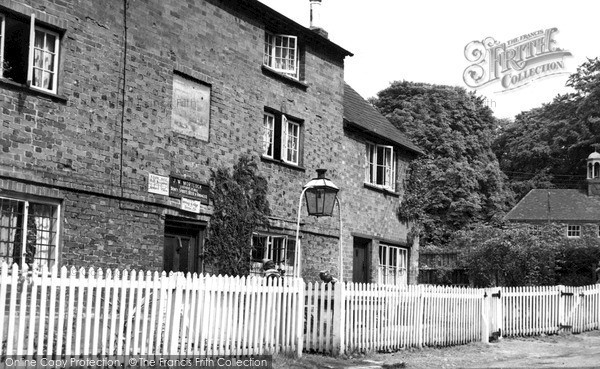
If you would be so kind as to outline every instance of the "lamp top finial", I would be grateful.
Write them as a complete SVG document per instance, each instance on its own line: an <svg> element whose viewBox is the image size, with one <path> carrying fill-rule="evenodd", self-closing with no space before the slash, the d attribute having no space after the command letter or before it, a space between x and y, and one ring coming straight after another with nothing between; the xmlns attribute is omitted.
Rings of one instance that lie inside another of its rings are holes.
<svg viewBox="0 0 600 369"><path fill-rule="evenodd" d="M321 179L326 177L325 176L325 175L327 171L327 169L325 169L319 168L321 169L316 169L317 173L317 178Z"/></svg>

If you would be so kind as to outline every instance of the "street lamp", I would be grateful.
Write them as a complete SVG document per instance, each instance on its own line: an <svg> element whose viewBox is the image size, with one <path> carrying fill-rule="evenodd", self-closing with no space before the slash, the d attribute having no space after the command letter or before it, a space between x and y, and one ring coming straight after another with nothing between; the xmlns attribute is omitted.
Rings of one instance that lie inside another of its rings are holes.
<svg viewBox="0 0 600 369"><path fill-rule="evenodd" d="M339 227L340 232L339 245L339 281L342 281L343 254L342 253L342 229L341 206L339 198L337 196L339 189L333 182L325 177L326 169L317 169L317 178L314 178L304 186L300 196L297 219L296 238L296 258L295 277L300 277L301 257L299 238L300 217L303 197L305 198L308 214L314 216L332 216L334 205L338 203Z"/></svg>

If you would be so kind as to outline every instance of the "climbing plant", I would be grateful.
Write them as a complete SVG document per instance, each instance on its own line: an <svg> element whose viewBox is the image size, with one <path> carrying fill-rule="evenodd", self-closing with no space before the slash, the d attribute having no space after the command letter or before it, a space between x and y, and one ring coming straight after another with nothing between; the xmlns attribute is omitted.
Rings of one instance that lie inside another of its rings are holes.
<svg viewBox="0 0 600 369"><path fill-rule="evenodd" d="M267 198L268 186L267 180L258 173L258 163L249 156L242 156L234 166L232 171L226 168L222 167L212 171L210 180L212 201L214 206L214 212L210 222L204 253L205 261L208 269L220 274L235 275L248 275L250 270L252 233L260 227L268 227L269 205Z"/></svg>

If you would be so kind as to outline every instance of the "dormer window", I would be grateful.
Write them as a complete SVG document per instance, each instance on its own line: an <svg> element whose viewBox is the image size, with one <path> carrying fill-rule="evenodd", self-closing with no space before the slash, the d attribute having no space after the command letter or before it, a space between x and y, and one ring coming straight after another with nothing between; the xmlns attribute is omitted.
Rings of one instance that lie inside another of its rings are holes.
<svg viewBox="0 0 600 369"><path fill-rule="evenodd" d="M296 36L269 33L265 31L265 39L263 64L271 68L275 71L295 79L299 79L298 45L298 41Z"/></svg>

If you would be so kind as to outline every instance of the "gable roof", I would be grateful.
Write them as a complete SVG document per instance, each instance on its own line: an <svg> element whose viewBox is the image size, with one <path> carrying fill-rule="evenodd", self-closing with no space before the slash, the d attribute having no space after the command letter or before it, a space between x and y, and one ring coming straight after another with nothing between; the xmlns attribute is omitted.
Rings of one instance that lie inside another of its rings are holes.
<svg viewBox="0 0 600 369"><path fill-rule="evenodd" d="M600 197L596 196L588 196L586 191L574 189L532 189L505 217L506 220L517 222L538 221L560 222L563 221L592 221L596 222L600 221Z"/></svg>
<svg viewBox="0 0 600 369"><path fill-rule="evenodd" d="M416 153L423 154L422 150L414 144L397 128L362 97L351 87L346 82L344 85L344 96L343 103L344 109L343 116L345 123L361 130L366 131L370 134L391 142L404 148Z"/></svg>

